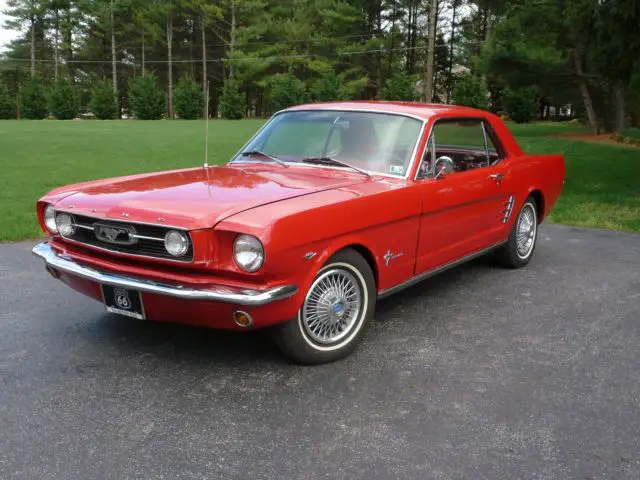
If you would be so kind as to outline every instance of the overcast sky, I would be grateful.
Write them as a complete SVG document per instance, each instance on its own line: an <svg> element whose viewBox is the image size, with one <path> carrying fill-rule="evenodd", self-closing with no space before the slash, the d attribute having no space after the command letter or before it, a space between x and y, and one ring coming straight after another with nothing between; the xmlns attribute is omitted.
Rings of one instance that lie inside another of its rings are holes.
<svg viewBox="0 0 640 480"><path fill-rule="evenodd" d="M3 12L7 7L7 0L0 0L0 51L4 50L4 44L8 43L17 36L18 32L11 30L7 30L4 26L5 21L6 17Z"/></svg>

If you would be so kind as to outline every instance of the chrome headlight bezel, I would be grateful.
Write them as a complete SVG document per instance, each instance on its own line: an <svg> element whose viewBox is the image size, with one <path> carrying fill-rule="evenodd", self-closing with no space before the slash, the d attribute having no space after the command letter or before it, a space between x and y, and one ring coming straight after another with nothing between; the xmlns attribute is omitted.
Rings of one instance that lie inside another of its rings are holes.
<svg viewBox="0 0 640 480"><path fill-rule="evenodd" d="M246 234L241 234L236 237L233 246L233 255L236 265L243 270L250 273L255 272L261 268L265 260L265 254L264 247L260 240L254 236Z"/></svg>
<svg viewBox="0 0 640 480"><path fill-rule="evenodd" d="M190 243L188 235L185 232L177 230L169 230L165 235L164 239L164 243L165 249L171 256L176 257L180 257L184 256L188 252Z"/></svg>
<svg viewBox="0 0 640 480"><path fill-rule="evenodd" d="M56 212L53 206L50 204L45 207L43 214L43 218L45 227L50 233L54 234L58 233L56 222Z"/></svg>

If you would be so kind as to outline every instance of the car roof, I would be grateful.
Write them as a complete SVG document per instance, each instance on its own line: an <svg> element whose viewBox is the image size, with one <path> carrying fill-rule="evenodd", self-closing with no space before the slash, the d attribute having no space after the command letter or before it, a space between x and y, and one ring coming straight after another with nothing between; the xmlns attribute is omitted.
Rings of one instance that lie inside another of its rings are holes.
<svg viewBox="0 0 640 480"><path fill-rule="evenodd" d="M466 117L470 116L479 117L487 117L489 113L481 110L460 106L444 104L430 104L411 102L367 101L349 101L347 102L335 102L304 104L288 108L284 111L327 110L370 111L408 115L422 119L427 120L434 116L439 117Z"/></svg>

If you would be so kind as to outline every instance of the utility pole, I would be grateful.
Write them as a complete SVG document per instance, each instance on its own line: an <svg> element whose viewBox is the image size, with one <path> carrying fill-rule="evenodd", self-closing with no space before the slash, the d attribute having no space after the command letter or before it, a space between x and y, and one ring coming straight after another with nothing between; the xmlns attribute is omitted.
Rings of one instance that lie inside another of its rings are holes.
<svg viewBox="0 0 640 480"><path fill-rule="evenodd" d="M112 77L113 89L116 101L116 105L119 105L118 92L117 78L116 55L115 30L114 15L114 0L111 0L110 5L111 36L111 44L112 66ZM118 111L118 118L120 118L119 113L119 108Z"/></svg>
<svg viewBox="0 0 640 480"><path fill-rule="evenodd" d="M451 30L448 73L447 98L447 103L451 103L451 99L453 87L453 76L452 74L454 58L454 45L456 29L456 17L459 0L452 0L452 15Z"/></svg>
<svg viewBox="0 0 640 480"><path fill-rule="evenodd" d="M235 0L231 0L231 24L230 35L229 50L231 61L229 67L229 74L230 78L234 78L234 61L233 56L235 48L236 22L236 5Z"/></svg>
<svg viewBox="0 0 640 480"><path fill-rule="evenodd" d="M437 0L430 0L430 6L428 24L428 41L424 85L424 94L425 102L429 103L433 101L433 90L435 50L436 31L437 19L437 8L438 4Z"/></svg>
<svg viewBox="0 0 640 480"><path fill-rule="evenodd" d="M170 4L167 21L167 29L166 33L167 45L168 69L168 118L173 120L173 83L172 60L172 49L173 27L173 6L171 1Z"/></svg>

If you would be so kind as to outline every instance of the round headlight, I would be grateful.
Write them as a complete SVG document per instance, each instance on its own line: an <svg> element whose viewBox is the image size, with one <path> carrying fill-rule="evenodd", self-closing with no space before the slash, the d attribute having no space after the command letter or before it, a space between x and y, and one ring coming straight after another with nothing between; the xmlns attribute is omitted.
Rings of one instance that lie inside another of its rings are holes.
<svg viewBox="0 0 640 480"><path fill-rule="evenodd" d="M237 237L234 243L234 258L239 267L248 272L256 272L262 265L265 257L263 245L257 238L252 236L243 234Z"/></svg>
<svg viewBox="0 0 640 480"><path fill-rule="evenodd" d="M51 205L47 205L44 211L44 222L46 227L50 232L54 234L59 233L56 225L55 213L55 209Z"/></svg>
<svg viewBox="0 0 640 480"><path fill-rule="evenodd" d="M65 213L61 213L56 216L56 224L58 232L63 236L67 237L72 236L75 232L75 228L73 218L71 215Z"/></svg>
<svg viewBox="0 0 640 480"><path fill-rule="evenodd" d="M165 236L165 247L168 253L176 257L185 255L189 247L189 240L187 236L184 232L174 230L168 231Z"/></svg>

